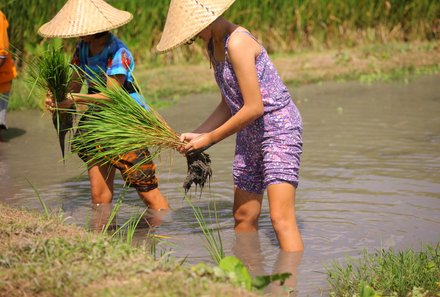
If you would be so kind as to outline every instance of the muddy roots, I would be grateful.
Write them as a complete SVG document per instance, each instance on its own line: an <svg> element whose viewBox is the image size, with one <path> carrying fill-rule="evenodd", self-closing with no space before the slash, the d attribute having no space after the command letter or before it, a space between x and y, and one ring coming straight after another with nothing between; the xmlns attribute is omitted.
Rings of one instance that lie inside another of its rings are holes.
<svg viewBox="0 0 440 297"><path fill-rule="evenodd" d="M209 181L212 175L211 162L210 158L208 154L202 152L202 153L187 155L187 163L188 167L187 176L183 184L183 188L185 189L185 194L187 193L193 184L199 187L201 191L202 191L206 182Z"/></svg>

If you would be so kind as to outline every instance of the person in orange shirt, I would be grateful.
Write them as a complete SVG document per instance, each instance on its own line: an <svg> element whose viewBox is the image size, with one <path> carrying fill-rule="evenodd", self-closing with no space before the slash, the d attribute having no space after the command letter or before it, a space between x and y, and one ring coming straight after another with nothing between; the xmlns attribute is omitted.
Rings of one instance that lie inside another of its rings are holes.
<svg viewBox="0 0 440 297"><path fill-rule="evenodd" d="M0 131L7 129L6 120L6 113L12 82L16 75L16 71L13 59L11 54L9 51L9 44L7 30L8 26L8 22L5 15L0 9Z"/></svg>

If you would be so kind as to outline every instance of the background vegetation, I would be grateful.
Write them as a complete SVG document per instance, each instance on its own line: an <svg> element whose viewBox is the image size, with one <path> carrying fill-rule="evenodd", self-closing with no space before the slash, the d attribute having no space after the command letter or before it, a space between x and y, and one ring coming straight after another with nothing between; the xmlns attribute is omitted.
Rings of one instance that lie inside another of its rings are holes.
<svg viewBox="0 0 440 297"><path fill-rule="evenodd" d="M265 45L269 52L295 52L307 49L316 49L354 46L367 43L384 43L395 41L436 40L440 35L440 2L435 0L378 0L372 1L356 0L238 0L226 13L227 18L250 29ZM183 47L179 50L159 56L155 54L154 48L160 37L168 9L169 0L107 0L116 7L134 13L134 20L117 30L116 34L124 40L135 55L137 60L151 65L160 65L185 61L194 62L201 59L202 51L200 46ZM19 51L29 54L36 50L44 41L36 32L41 25L50 20L63 5L65 0L3 0L0 6L10 21L10 41ZM66 40L66 45L71 47L74 41Z"/></svg>

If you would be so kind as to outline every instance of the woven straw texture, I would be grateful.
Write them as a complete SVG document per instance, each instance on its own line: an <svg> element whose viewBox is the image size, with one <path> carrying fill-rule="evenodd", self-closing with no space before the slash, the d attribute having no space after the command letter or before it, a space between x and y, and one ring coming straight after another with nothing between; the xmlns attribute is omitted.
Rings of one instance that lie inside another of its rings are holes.
<svg viewBox="0 0 440 297"><path fill-rule="evenodd" d="M38 33L44 37L54 38L53 37L65 38L89 35L114 29L128 23L133 17L131 13L117 9L102 0L68 0L67 2L55 16L54 18L40 27Z"/></svg>
<svg viewBox="0 0 440 297"><path fill-rule="evenodd" d="M163 52L171 50L190 40L219 17L225 11L233 4L235 0L171 0L166 21L161 39L156 47L159 52Z"/></svg>

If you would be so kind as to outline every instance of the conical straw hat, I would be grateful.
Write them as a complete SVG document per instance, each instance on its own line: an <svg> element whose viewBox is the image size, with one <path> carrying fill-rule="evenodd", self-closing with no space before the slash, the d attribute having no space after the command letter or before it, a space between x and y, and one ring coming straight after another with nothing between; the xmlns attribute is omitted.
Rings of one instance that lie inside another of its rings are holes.
<svg viewBox="0 0 440 297"><path fill-rule="evenodd" d="M171 50L188 41L199 33L216 19L233 4L235 0L171 0L166 21L161 39L156 47L158 51L162 52Z"/></svg>
<svg viewBox="0 0 440 297"><path fill-rule="evenodd" d="M128 23L133 17L131 13L117 9L102 0L68 0L65 4L52 20L44 24L39 28L38 33L44 37L54 38L53 37L65 38L89 35L114 29Z"/></svg>

